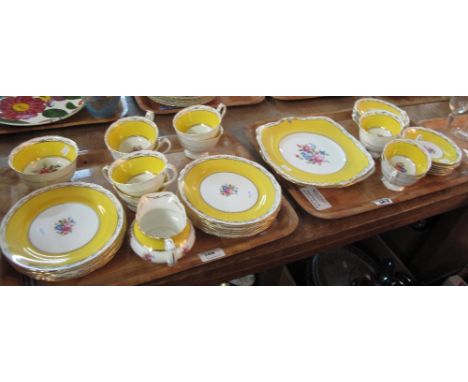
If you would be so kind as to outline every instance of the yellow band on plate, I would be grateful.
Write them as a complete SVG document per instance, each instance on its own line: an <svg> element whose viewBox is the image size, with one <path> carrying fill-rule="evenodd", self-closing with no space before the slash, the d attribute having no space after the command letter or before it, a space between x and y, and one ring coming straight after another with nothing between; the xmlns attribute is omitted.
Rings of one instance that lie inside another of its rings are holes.
<svg viewBox="0 0 468 382"><path fill-rule="evenodd" d="M103 193L91 188L69 186L52 189L39 194L28 200L17 209L11 217L6 228L6 244L11 254L31 266L45 268L49 266L54 268L78 262L96 253L107 244L114 234L118 226L119 216L116 206L112 200ZM94 210L98 217L100 226L95 236L82 247L67 253L58 254L44 253L33 246L28 237L29 227L37 216L48 208L65 203L81 203Z"/></svg>
<svg viewBox="0 0 468 382"><path fill-rule="evenodd" d="M258 168L247 162L233 159L207 159L197 164L188 171L183 179L182 187L182 191L189 202L194 208L206 215L222 221L233 222L247 221L259 218L271 211L277 199L276 190L274 185L269 177L262 171ZM203 198L200 191L200 187L203 180L208 176L219 172L233 173L244 177L251 181L257 189L258 193L258 198L254 205L246 211L238 212L223 212L209 205Z"/></svg>

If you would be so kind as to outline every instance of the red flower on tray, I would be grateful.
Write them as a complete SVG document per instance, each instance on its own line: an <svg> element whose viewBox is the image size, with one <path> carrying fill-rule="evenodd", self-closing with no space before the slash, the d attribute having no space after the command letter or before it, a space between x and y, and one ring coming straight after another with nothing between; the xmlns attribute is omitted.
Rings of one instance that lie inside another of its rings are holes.
<svg viewBox="0 0 468 382"><path fill-rule="evenodd" d="M18 96L16 97L10 97L0 100L0 117L6 119L15 120L28 119L34 117L45 110L46 104L43 100L37 97L27 96Z"/></svg>

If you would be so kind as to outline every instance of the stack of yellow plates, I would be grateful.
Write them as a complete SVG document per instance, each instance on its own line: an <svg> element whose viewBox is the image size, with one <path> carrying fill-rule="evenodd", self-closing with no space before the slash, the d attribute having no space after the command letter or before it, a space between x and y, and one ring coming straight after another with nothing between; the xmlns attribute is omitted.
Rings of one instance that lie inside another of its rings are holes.
<svg viewBox="0 0 468 382"><path fill-rule="evenodd" d="M341 126L331 119L324 117L310 117L306 118L287 118L258 127L256 131L256 136L262 157L275 171L287 180L298 185L334 188L347 187L361 181L371 175L375 168L375 163L371 156L360 143Z"/></svg>
<svg viewBox="0 0 468 382"><path fill-rule="evenodd" d="M173 107L186 107L194 105L200 105L208 103L214 99L214 96L148 96L151 100L160 104Z"/></svg>
<svg viewBox="0 0 468 382"><path fill-rule="evenodd" d="M207 233L221 237L246 237L255 235L267 229L273 222L279 211L281 202L281 188L273 176L261 166L256 163L246 159L229 155L217 155L200 159L189 164L180 172L178 183L179 193L189 216L195 226Z"/></svg>
<svg viewBox="0 0 468 382"><path fill-rule="evenodd" d="M431 129L419 127L411 127L404 130L402 134L403 138L417 140L427 151L431 157L432 161L432 166L428 173L432 175L445 176L450 174L460 165L462 158L462 153L460 148L449 138L445 135L441 133Z"/></svg>
<svg viewBox="0 0 468 382"><path fill-rule="evenodd" d="M112 193L97 185L77 182L75 183L61 183L40 189L24 197L11 208L0 225L0 245L4 255L14 268L23 273L38 280L55 281L81 277L101 267L111 260L122 244L125 236L126 221L122 205Z"/></svg>

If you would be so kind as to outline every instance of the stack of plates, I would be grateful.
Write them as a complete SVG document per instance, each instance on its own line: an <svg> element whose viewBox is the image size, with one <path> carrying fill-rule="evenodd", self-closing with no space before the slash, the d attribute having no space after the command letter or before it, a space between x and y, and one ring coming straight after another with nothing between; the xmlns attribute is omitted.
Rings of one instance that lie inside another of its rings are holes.
<svg viewBox="0 0 468 382"><path fill-rule="evenodd" d="M77 182L75 183L61 183L40 189L22 198L11 208L0 225L0 244L3 254L15 269L35 279L49 281L57 281L81 277L101 267L111 260L124 241L126 224L125 215L122 205L112 193L98 185Z"/></svg>
<svg viewBox="0 0 468 382"><path fill-rule="evenodd" d="M200 105L208 103L214 99L214 96L148 96L149 99L162 105L174 107L186 107L194 105Z"/></svg>
<svg viewBox="0 0 468 382"><path fill-rule="evenodd" d="M431 157L432 161L432 166L428 173L433 175L444 176L451 174L460 164L462 159L462 153L460 148L449 138L445 135L441 133L431 129L419 127L411 127L404 130L402 134L403 138L416 140L424 147Z"/></svg>
<svg viewBox="0 0 468 382"><path fill-rule="evenodd" d="M322 117L309 117L307 118L287 118L261 126L256 129L256 136L262 157L276 172L290 182L303 186L313 186L327 188L338 188L350 186L364 180L374 172L375 166L374 160L361 144L341 126L330 118Z"/></svg>
<svg viewBox="0 0 468 382"><path fill-rule="evenodd" d="M217 155L203 158L188 164L179 175L178 188L181 198L186 207L188 215L196 227L211 235L232 238L253 236L267 229L272 224L280 209L281 199L281 188L272 175L260 165L247 159L229 155Z"/></svg>

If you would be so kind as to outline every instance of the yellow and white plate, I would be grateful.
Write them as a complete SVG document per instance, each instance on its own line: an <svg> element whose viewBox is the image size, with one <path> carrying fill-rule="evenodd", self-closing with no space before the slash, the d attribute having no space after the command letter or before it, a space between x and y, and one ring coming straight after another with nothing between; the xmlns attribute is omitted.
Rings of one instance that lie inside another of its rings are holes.
<svg viewBox="0 0 468 382"><path fill-rule="evenodd" d="M279 174L290 182L304 186L311 185L319 187L339 188L352 185L368 177L375 170L375 163L371 156L360 143L341 126L330 118L322 117L309 117L305 118L287 118L271 123L260 126L256 129L256 137L260 148L260 152L266 162Z"/></svg>
<svg viewBox="0 0 468 382"><path fill-rule="evenodd" d="M68 273L76 275L81 268L80 276L86 273L86 268L96 263L99 257L113 255L116 251L115 245L121 244L125 229L125 217L122 205L114 195L102 187L94 184L77 182L75 183L62 183L40 189L24 197L11 208L0 225L0 245L3 253L15 268L28 274L33 273L35 278L41 278L41 271L48 275L53 274Z"/></svg>
<svg viewBox="0 0 468 382"><path fill-rule="evenodd" d="M278 211L281 201L281 188L273 176L268 171L258 164L247 159L229 155L217 155L199 159L187 165L180 173L178 183L179 193L185 205L196 214L198 219L213 224L219 224L220 228L241 227L255 227L261 224Z"/></svg>
<svg viewBox="0 0 468 382"><path fill-rule="evenodd" d="M415 140L423 146L427 150L431 157L433 164L438 164L444 166L457 166L460 164L462 157L461 149L449 138L445 135L441 133L431 129L419 127L411 127L404 130L402 134L403 138Z"/></svg>

